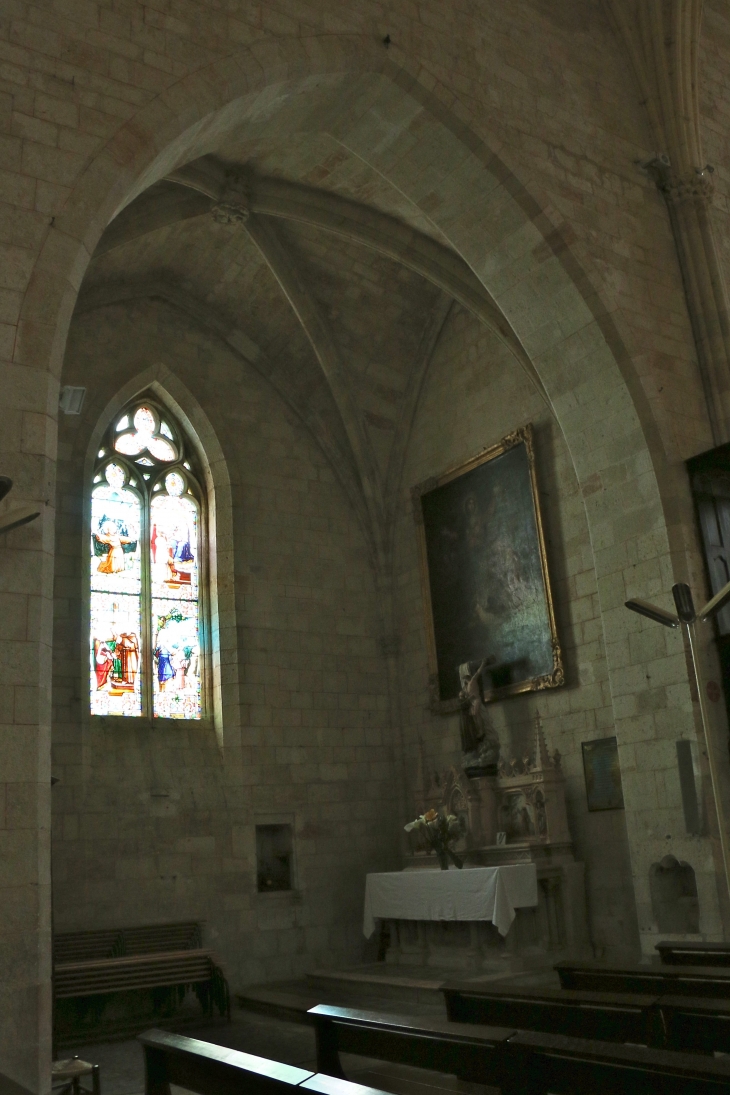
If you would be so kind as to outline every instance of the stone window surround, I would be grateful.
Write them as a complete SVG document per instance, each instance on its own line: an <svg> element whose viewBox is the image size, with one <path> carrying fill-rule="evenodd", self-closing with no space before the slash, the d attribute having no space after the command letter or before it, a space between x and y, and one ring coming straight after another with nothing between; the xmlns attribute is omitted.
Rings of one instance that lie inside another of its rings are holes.
<svg viewBox="0 0 730 1095"><path fill-rule="evenodd" d="M202 718L196 720L114 716L92 716L86 703L82 709L82 721L86 729L119 731L130 724L129 729L149 731L163 727L183 727L208 732L214 729L220 746L238 737L238 684L236 672L230 681L223 668L237 663L232 549L218 550L218 543L231 544L232 510L230 480L221 447L207 418L197 401L166 364L157 363L127 382L105 407L90 435L84 463L84 484L91 484L99 447L110 423L134 397L147 391L160 406L166 408L184 434L201 470L201 484L208 519L201 523L200 557L206 562L201 578L201 591L205 585L205 595L201 613L207 632ZM90 522L91 492L85 488L82 524L82 573L81 609L88 624L90 601L88 575L88 530ZM81 667L82 679L85 683L88 675L88 648L84 642ZM233 626L221 628L221 617L233 621Z"/></svg>

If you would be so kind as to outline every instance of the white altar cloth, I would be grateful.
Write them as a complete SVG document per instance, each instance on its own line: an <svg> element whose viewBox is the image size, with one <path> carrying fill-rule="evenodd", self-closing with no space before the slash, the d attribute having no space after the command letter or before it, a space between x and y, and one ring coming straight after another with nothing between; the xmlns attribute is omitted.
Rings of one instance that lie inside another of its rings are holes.
<svg viewBox="0 0 730 1095"><path fill-rule="evenodd" d="M536 868L534 863L444 871L425 868L400 872L368 874L366 880L363 926L364 935L369 938L375 930L375 919L492 921L502 936L506 935L514 919L516 907L536 906L538 902Z"/></svg>

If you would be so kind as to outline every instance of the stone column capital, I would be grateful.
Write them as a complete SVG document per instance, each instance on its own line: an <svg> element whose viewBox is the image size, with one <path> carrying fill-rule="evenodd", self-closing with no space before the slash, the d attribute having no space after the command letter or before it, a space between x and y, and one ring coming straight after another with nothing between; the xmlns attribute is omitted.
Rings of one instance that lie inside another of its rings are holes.
<svg viewBox="0 0 730 1095"><path fill-rule="evenodd" d="M713 167L707 164L704 168L693 168L683 173L675 172L666 157L658 157L646 165L646 169L669 204L676 207L689 202L710 205L714 192L714 183L712 179Z"/></svg>

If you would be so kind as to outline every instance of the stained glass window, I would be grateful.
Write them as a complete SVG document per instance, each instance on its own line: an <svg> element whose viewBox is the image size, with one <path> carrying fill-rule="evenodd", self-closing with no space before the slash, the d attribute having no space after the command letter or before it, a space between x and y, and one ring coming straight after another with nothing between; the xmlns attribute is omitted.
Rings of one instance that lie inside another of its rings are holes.
<svg viewBox="0 0 730 1095"><path fill-rule="evenodd" d="M90 608L90 709L92 715L151 716L178 719L199 719L202 713L203 657L201 646L201 585L200 562L202 495L191 459L186 455L183 435L170 416L149 399L138 399L113 421L98 452L91 497Z"/></svg>

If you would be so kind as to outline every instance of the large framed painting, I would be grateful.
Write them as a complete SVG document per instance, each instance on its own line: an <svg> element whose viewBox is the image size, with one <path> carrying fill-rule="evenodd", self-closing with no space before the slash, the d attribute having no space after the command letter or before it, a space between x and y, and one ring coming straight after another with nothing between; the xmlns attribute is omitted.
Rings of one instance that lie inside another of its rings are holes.
<svg viewBox="0 0 730 1095"><path fill-rule="evenodd" d="M431 705L436 712L449 713L459 708L460 694L477 676L484 701L493 701L521 693L557 687L565 683L562 659L556 628L537 489L532 428L527 424L463 464L413 488L414 513L420 530L421 561L429 655Z"/></svg>

